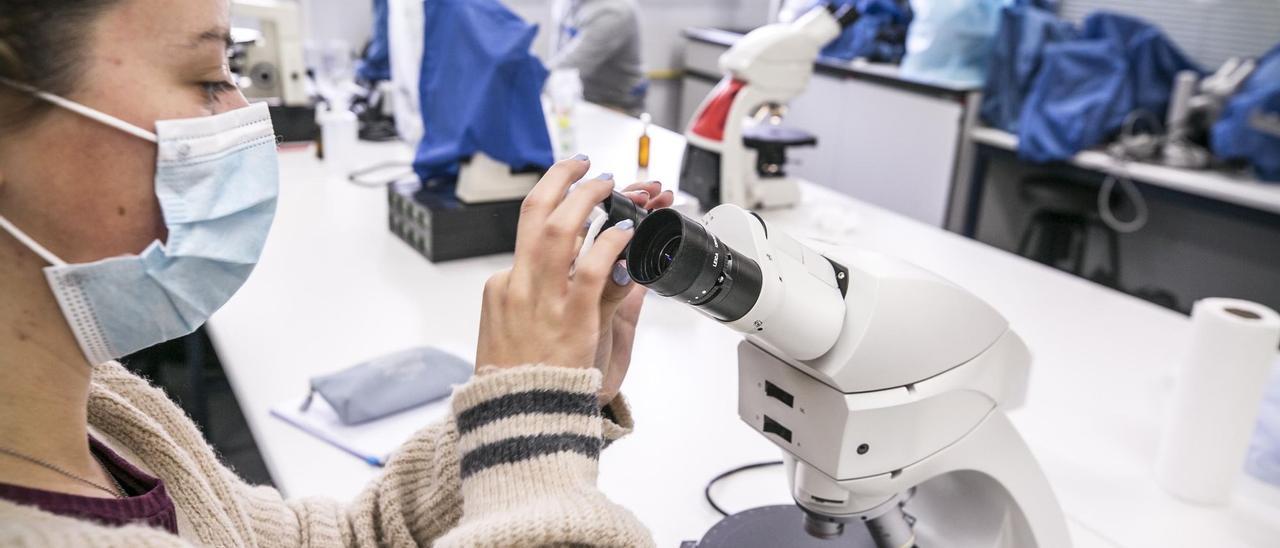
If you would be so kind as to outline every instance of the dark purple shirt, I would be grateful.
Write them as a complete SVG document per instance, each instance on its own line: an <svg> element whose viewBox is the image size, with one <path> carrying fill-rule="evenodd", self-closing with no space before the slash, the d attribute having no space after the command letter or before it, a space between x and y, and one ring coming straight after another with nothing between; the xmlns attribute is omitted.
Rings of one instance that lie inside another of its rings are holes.
<svg viewBox="0 0 1280 548"><path fill-rule="evenodd" d="M110 526L120 526L132 524L148 526L177 534L176 508L166 491L162 480L151 476L132 465L91 436L89 440L91 450L102 462L108 471L121 485L129 496L124 499L90 497L60 493L0 483L0 498L18 504L37 507L44 511L64 516L87 520Z"/></svg>

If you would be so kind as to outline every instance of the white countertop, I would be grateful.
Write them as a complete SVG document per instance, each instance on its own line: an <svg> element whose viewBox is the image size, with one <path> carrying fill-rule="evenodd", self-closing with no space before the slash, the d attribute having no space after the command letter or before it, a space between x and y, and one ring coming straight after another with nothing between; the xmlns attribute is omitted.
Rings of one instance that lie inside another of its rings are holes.
<svg viewBox="0 0 1280 548"><path fill-rule="evenodd" d="M1151 473L1167 379L1191 324L1186 317L998 250L809 184L799 208L765 213L766 221L801 238L822 232L853 245L897 255L940 273L989 301L1007 316L1035 354L1027 406L1010 414L1039 458L1068 515L1076 547L1135 547L1275 546L1280 536L1280 490L1248 479L1229 508L1206 508L1179 502L1158 490ZM282 184L278 215L261 262L248 284L209 323L216 347L272 476L287 495L352 498L378 471L267 415L271 405L306 393L309 378L413 345L434 345L469 359L474 357L482 285L490 273L510 265L510 254L432 265L387 230L386 190L359 187L328 176L309 149L281 152ZM736 334L675 302L651 296L641 320L631 373L624 386L637 418L637 432L604 451L599 485L612 499L634 511L664 548L699 537L719 518L703 501L702 488L713 475L741 464L778 458L778 450L736 417ZM639 177L633 165L639 122L589 105L580 111L579 139L597 171L612 171L620 182L641 178L676 181L684 142L678 134L653 128L653 164L648 177ZM717 490L721 503L732 510L788 501L786 483L778 468L745 473ZM361 144L363 161L408 160L412 151L404 144Z"/></svg>
<svg viewBox="0 0 1280 548"><path fill-rule="evenodd" d="M1085 150L1071 159L1071 163L1087 169L1114 174L1126 174L1133 179L1149 184L1274 213L1280 213L1280 183L1264 183L1249 175L1212 170L1192 170L1141 162L1122 162L1104 152L1096 150ZM1018 136L995 128L983 127L972 130L971 136L976 142L1011 151L1017 151Z"/></svg>

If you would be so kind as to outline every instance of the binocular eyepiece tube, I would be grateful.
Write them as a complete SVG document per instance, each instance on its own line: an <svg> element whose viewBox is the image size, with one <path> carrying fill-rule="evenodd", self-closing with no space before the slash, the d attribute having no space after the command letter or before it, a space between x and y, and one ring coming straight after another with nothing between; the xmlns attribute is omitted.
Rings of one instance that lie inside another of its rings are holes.
<svg viewBox="0 0 1280 548"><path fill-rule="evenodd" d="M626 254L628 270L633 280L649 287L660 295L677 298L693 306L701 308L713 317L723 321L734 321L747 314L759 298L762 281L761 269L755 261L735 251L708 231L705 227L674 210L667 209L652 212L638 226Z"/></svg>
<svg viewBox="0 0 1280 548"><path fill-rule="evenodd" d="M845 309L844 292L835 263L782 233L770 235L759 217L736 206L722 205L698 222L671 208L645 212L627 198L617 193L600 206L609 212L608 225L627 219L637 222L633 237L623 254L631 279L663 296L674 298L746 335L752 336L782 353L799 360L815 359L831 349L843 328ZM755 246L744 250L731 248L720 236L724 235L739 246Z"/></svg>

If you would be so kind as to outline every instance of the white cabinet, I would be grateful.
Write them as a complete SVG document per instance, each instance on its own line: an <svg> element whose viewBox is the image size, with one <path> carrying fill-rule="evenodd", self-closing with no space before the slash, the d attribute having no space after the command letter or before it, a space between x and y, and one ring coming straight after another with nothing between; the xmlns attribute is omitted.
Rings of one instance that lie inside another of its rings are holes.
<svg viewBox="0 0 1280 548"><path fill-rule="evenodd" d="M951 194L953 175L960 142L964 106L955 100L904 91L900 88L849 78L815 77L808 91L794 102L786 122L818 135L818 147L798 149L793 155L796 162L790 171L801 177L938 227L944 227Z"/></svg>

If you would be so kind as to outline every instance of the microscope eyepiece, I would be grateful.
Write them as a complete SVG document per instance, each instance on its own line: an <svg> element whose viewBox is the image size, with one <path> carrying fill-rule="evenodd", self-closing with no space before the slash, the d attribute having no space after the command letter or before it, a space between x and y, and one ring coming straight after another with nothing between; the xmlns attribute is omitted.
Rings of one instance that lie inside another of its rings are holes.
<svg viewBox="0 0 1280 548"><path fill-rule="evenodd" d="M649 212L637 205L628 197L614 190L609 197L600 204L608 216L608 219L603 228L609 228L623 220L631 220L635 225L639 225L642 220L647 216Z"/></svg>
<svg viewBox="0 0 1280 548"><path fill-rule="evenodd" d="M762 282L761 270L755 261L736 252L709 232L703 225L686 217L675 210L665 209L652 212L639 223L627 252L628 272L636 282L648 286L660 295L679 298L687 303L701 308L720 321L734 321L746 315L759 299Z"/></svg>

